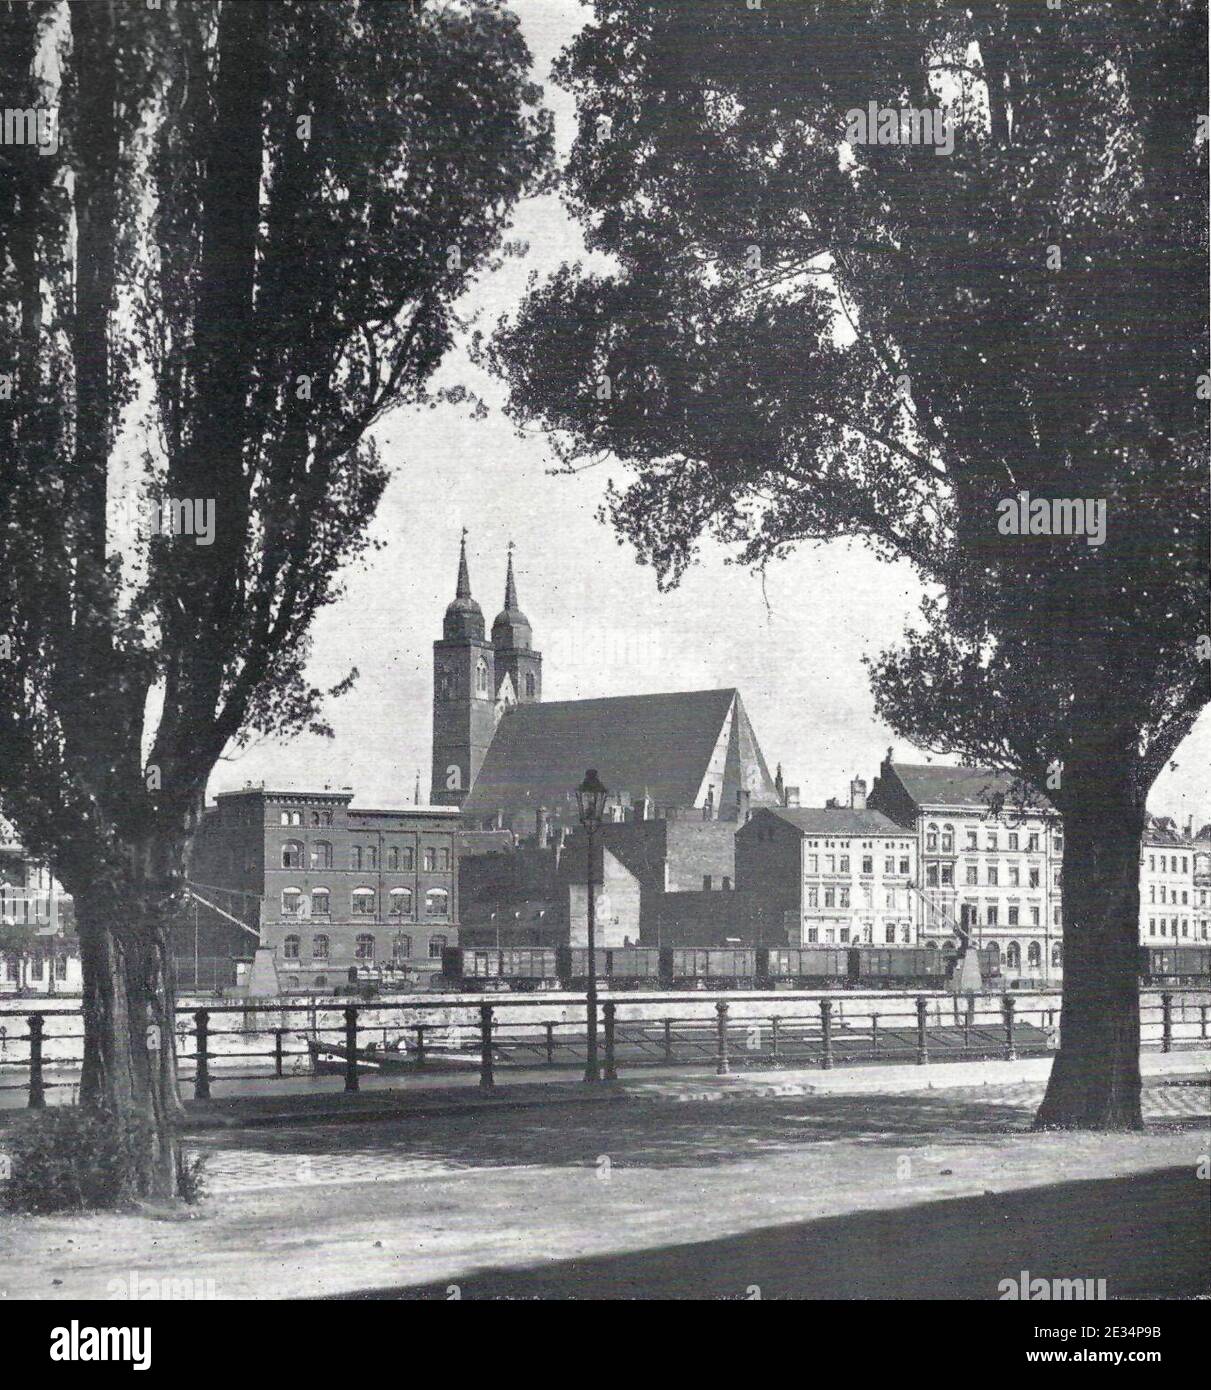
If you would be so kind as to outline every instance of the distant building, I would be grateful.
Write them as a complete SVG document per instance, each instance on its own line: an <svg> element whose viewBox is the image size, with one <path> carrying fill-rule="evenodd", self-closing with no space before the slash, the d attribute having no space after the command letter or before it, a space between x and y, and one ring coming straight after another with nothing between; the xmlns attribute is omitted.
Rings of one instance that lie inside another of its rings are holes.
<svg viewBox="0 0 1211 1390"><path fill-rule="evenodd" d="M1175 945L1201 943L1211 939L1211 839L1194 839L1190 823L1183 834L1168 817L1150 817L1141 844L1140 867L1140 941L1147 945Z"/></svg>
<svg viewBox="0 0 1211 1390"><path fill-rule="evenodd" d="M72 898L54 878L49 869L28 854L6 823L0 822L0 993L52 994L81 992L82 975Z"/></svg>
<svg viewBox="0 0 1211 1390"><path fill-rule="evenodd" d="M351 806L352 792L247 790L220 794L206 813L195 842L190 877L200 895L256 926L261 944L272 947L280 980L285 988L324 990L346 980L350 966L392 966L411 975L426 976L440 971L442 947L458 942L458 814L453 808L359 809ZM232 950L252 951L236 926L227 931Z"/></svg>
<svg viewBox="0 0 1211 1390"><path fill-rule="evenodd" d="M434 803L462 806L467 831L501 829L545 845L551 835L577 827L575 789L593 766L612 793L608 816L617 823L693 815L699 820L743 823L752 807L780 801L738 690L728 689L542 703L542 655L533 649L533 629L519 606L511 551L506 575L505 604L486 639L483 613L471 593L464 541L460 554L455 597L445 612L442 638L434 644L434 754L431 796Z"/></svg>
<svg viewBox="0 0 1211 1390"><path fill-rule="evenodd" d="M851 787L851 806L785 807L759 810L736 834L736 883L741 892L764 895L784 922L789 944L912 944L916 917L910 886L916 867L916 836L910 831L865 803L865 784L858 778Z"/></svg>
<svg viewBox="0 0 1211 1390"><path fill-rule="evenodd" d="M986 768L894 763L889 749L867 803L913 834L918 871L915 881L917 935L925 946L940 946L952 939L964 908L969 910L978 944L998 949L1006 976L1050 981L1062 973L1062 924L1061 901L1063 837L1060 819L1052 806L1036 797L1017 804L1015 780L1008 774Z"/></svg>

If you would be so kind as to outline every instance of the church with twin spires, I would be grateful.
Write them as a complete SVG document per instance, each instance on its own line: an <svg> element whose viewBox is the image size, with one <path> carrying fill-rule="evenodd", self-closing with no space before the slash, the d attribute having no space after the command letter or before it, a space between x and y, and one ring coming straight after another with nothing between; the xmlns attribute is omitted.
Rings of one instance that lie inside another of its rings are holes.
<svg viewBox="0 0 1211 1390"><path fill-rule="evenodd" d="M463 531L455 595L445 612L442 636L434 645L432 804L460 806L467 829L503 828L527 837L576 824L575 788L592 766L612 792L609 813L615 821L690 818L743 823L758 805L778 805L780 797L736 688L542 703L542 655L533 648L533 630L519 604L510 543L503 606L486 637L484 614L472 595Z"/></svg>

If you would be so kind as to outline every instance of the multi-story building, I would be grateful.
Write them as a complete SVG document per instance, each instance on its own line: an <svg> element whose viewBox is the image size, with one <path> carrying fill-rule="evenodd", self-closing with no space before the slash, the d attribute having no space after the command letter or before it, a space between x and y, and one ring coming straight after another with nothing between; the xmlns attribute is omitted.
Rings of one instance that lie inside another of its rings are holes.
<svg viewBox="0 0 1211 1390"><path fill-rule="evenodd" d="M832 803L822 808L786 807L760 809L735 833L737 890L763 894L782 917L790 944L910 944L913 939L914 912L910 886L916 867L915 835L886 815L866 805L865 783L857 778L851 785L851 805L847 808Z"/></svg>
<svg viewBox="0 0 1211 1390"><path fill-rule="evenodd" d="M1191 944L1211 940L1211 841L1193 838L1191 824L1182 835L1169 818L1150 818L1142 839L1140 861L1140 941L1144 945Z"/></svg>
<svg viewBox="0 0 1211 1390"><path fill-rule="evenodd" d="M79 993L83 985L78 943L74 929L74 906L71 896L65 893L46 865L30 857L6 823L0 820L0 993Z"/></svg>
<svg viewBox="0 0 1211 1390"><path fill-rule="evenodd" d="M352 791L277 791L256 787L219 795L206 813L196 839L190 873L199 894L257 929L260 944L272 948L281 984L287 989L329 989L347 977L350 966L392 965L420 977L440 971L442 947L458 941L458 813L456 808L359 809L351 806Z"/></svg>
<svg viewBox="0 0 1211 1390"><path fill-rule="evenodd" d="M918 870L913 889L917 902L917 938L926 946L940 946L952 939L966 907L977 944L999 950L1005 975L1047 982L1062 974L1062 920L1061 905L1063 834L1057 812L1038 798L1021 798L1012 776L988 768L894 764L889 750L868 802L914 835Z"/></svg>

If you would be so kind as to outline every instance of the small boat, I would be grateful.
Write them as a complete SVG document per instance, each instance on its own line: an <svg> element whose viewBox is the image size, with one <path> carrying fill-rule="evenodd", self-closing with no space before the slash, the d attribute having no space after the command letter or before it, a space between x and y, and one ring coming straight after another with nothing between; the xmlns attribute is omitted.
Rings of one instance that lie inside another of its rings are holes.
<svg viewBox="0 0 1211 1390"><path fill-rule="evenodd" d="M405 1073L445 1069L460 1070L481 1064L479 1052L456 1051L426 1044L423 1063L415 1050L406 1050L399 1041L396 1045L383 1047L370 1043L356 1050L357 1069L370 1073ZM314 1074L343 1074L347 1066L349 1052L344 1044L321 1041L308 1036L306 1041Z"/></svg>

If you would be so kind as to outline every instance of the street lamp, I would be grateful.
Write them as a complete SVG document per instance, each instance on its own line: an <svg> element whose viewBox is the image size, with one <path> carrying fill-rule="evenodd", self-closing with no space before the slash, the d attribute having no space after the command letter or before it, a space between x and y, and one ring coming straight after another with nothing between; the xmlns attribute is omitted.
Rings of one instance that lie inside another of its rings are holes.
<svg viewBox="0 0 1211 1390"><path fill-rule="evenodd" d="M595 944L594 843L596 833L602 822L608 791L600 780L596 769L590 769L577 791L579 818L586 831L587 841L587 914L588 982L586 1002L587 1024L587 1055L584 1079L587 1084L600 1082L597 1054L597 1006Z"/></svg>

